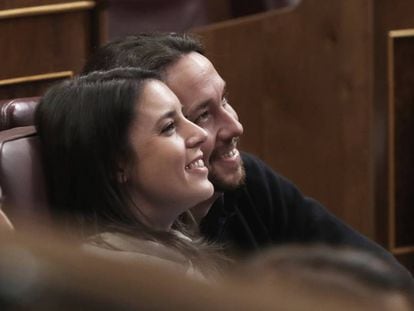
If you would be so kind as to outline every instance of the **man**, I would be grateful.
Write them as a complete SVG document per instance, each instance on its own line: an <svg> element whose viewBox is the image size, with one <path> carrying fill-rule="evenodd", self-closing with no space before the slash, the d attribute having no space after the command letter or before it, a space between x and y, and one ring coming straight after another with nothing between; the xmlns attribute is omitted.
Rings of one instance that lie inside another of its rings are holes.
<svg viewBox="0 0 414 311"><path fill-rule="evenodd" d="M206 130L208 137L202 147L205 162L209 169L209 178L215 186L215 195L210 199L199 206L192 208L198 218L202 219L200 225L202 233L210 240L224 244L235 253L242 255L276 244L320 242L335 245L347 245L370 250L389 259L399 265L387 251L347 226L314 200L303 196L293 184L275 172L254 156L238 152L237 145L238 138L243 134L243 129L234 110L227 101L225 82L217 72L212 64L205 56L201 44L191 36L176 34L142 34L112 42L100 48L85 66L84 73L96 70L106 70L111 68L132 66L158 71L166 83L182 102L184 114L188 119Z"/></svg>

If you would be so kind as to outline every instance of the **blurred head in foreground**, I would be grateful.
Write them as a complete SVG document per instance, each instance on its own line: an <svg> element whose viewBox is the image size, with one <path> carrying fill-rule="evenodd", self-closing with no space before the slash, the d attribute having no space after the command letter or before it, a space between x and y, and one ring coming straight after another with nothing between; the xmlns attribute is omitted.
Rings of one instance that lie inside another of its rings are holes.
<svg viewBox="0 0 414 311"><path fill-rule="evenodd" d="M345 310L350 308L360 310L414 310L414 286L412 278L391 266L384 260L368 252L344 248L335 248L324 246L288 246L269 250L243 264L238 276L252 284L269 286L280 292L285 290L287 298L297 297L292 303L300 305L304 303L308 304L310 309L317 309L331 305L336 307L332 310Z"/></svg>

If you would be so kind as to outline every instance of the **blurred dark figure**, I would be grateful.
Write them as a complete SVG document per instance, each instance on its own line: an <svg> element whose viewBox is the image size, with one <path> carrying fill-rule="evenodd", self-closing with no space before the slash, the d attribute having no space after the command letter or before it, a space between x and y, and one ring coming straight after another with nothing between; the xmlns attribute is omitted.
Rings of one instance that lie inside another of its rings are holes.
<svg viewBox="0 0 414 311"><path fill-rule="evenodd" d="M168 32L185 32L193 28L225 20L270 10L283 8L297 5L302 0L173 0L108 0L108 39L111 40L130 34L141 32L155 31Z"/></svg>
<svg viewBox="0 0 414 311"><path fill-rule="evenodd" d="M231 7L232 17L239 17L247 15L259 13L265 11L284 8L289 7L295 6L302 0L258 0L260 1L252 0L230 0Z"/></svg>
<svg viewBox="0 0 414 311"><path fill-rule="evenodd" d="M182 31L194 27L206 24L207 18L204 0L108 0L108 36L110 40L129 34L145 31Z"/></svg>
<svg viewBox="0 0 414 311"><path fill-rule="evenodd" d="M408 311L414 309L414 281L410 276L397 269L382 258L370 252L342 247L331 247L319 245L309 246L301 246L297 245L273 248L247 261L235 274L252 286L259 285L267 285L279 291L293 288L298 300L306 301L317 309L326 310L321 307L331 305L345 307L348 302L351 310L359 309L366 310Z"/></svg>

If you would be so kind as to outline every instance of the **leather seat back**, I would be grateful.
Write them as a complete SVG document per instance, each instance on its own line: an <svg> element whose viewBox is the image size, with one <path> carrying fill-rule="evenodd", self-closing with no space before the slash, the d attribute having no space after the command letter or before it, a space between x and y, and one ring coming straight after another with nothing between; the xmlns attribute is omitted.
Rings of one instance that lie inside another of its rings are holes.
<svg viewBox="0 0 414 311"><path fill-rule="evenodd" d="M49 205L47 195L45 178L41 158L39 141L34 126L29 126L25 127L18 127L8 130L0 131L0 178L1 200L2 208L18 230L19 224L23 224L32 223L38 225L39 222L50 222Z"/></svg>
<svg viewBox="0 0 414 311"><path fill-rule="evenodd" d="M40 97L29 97L25 98L21 98L4 100L0 100L0 130L4 130L16 127L28 126L34 124L34 115L35 109L38 103L39 103Z"/></svg>

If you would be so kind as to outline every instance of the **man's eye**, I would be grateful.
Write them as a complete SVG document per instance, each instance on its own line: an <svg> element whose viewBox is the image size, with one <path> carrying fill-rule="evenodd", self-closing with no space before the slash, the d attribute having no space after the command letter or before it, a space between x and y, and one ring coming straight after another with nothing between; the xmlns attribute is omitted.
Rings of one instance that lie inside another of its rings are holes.
<svg viewBox="0 0 414 311"><path fill-rule="evenodd" d="M171 134L175 131L176 127L176 126L175 122L169 122L166 126L162 128L161 133L164 134Z"/></svg>
<svg viewBox="0 0 414 311"><path fill-rule="evenodd" d="M193 122L197 124L202 123L209 119L210 115L209 111L205 110L207 111L205 111L198 116Z"/></svg>

